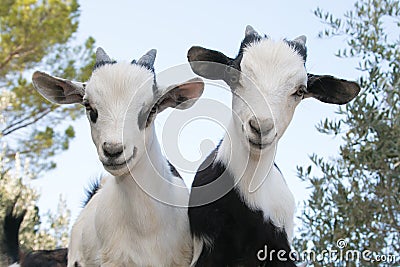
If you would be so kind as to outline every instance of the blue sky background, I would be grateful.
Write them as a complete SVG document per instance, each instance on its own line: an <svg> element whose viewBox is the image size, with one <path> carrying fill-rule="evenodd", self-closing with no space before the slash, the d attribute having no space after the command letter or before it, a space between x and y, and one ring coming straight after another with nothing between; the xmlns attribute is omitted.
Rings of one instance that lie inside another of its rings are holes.
<svg viewBox="0 0 400 267"><path fill-rule="evenodd" d="M131 60L139 57L151 48L156 48L158 52L155 65L157 73L174 66L186 63L186 52L193 45L199 45L224 52L226 55L234 57L238 51L247 24L251 25L260 33L264 33L275 39L287 38L292 39L303 34L307 36L308 58L306 65L309 73L328 74L355 81L359 75L355 68L358 63L354 60L340 59L334 56L337 49L345 46L345 40L340 38L318 39L316 34L325 27L312 13L318 6L339 16L352 7L354 2L348 0L322 1L313 0L295 1L286 0L274 1L141 1L116 0L112 1L96 0L81 1L81 17L77 41L82 42L89 36L96 38L96 45L103 47L110 56L118 60ZM57 169L47 173L44 177L32 182L42 193L39 204L42 214L49 209L55 210L61 193L72 211L72 223L80 212L81 203L84 198L84 186L104 172L91 139L89 125L85 116L81 118L72 124L76 130L76 137L71 143L69 150L56 157ZM295 196L299 212L308 194L307 188L308 184L299 180L296 176L296 165L310 165L308 156L314 153L326 157L337 157L340 138L335 138L318 133L314 126L325 117L334 118L337 107L319 102L313 99L306 99L298 106L291 124L278 145L276 161L283 173L290 188ZM180 135L179 148L185 158L195 161L200 158L200 146L210 149L222 137L223 129L216 124L199 120L187 125ZM203 98L219 100L230 106L230 95L207 86ZM168 116L168 111L157 118L158 132L159 137L163 134L162 124ZM188 182L193 179L193 175L184 175Z"/></svg>

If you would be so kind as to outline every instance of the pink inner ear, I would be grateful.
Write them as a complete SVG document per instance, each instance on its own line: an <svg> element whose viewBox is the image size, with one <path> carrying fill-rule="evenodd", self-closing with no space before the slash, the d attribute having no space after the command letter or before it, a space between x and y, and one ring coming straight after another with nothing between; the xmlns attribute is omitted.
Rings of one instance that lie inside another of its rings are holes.
<svg viewBox="0 0 400 267"><path fill-rule="evenodd" d="M179 94L184 97L188 99L198 98L202 95L204 87L204 83L201 79L197 78L185 82L184 84L179 85Z"/></svg>

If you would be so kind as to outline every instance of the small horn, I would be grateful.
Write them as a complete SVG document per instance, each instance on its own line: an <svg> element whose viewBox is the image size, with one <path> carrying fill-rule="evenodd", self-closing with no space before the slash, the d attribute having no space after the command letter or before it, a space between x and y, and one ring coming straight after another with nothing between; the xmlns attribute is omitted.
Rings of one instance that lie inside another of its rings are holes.
<svg viewBox="0 0 400 267"><path fill-rule="evenodd" d="M306 41L307 39L305 35L302 35L298 37L293 40L293 41L298 43L304 46L306 45Z"/></svg>
<svg viewBox="0 0 400 267"><path fill-rule="evenodd" d="M247 25L245 31L245 36L254 35L259 36L259 34L255 31L253 27L249 25Z"/></svg>
<svg viewBox="0 0 400 267"><path fill-rule="evenodd" d="M111 62L111 59L110 58L106 53L101 47L98 47L96 51L96 63L105 62Z"/></svg>
<svg viewBox="0 0 400 267"><path fill-rule="evenodd" d="M137 64L148 67L149 69L153 68L156 56L157 51L156 49L152 49L149 51L144 55L137 61Z"/></svg>

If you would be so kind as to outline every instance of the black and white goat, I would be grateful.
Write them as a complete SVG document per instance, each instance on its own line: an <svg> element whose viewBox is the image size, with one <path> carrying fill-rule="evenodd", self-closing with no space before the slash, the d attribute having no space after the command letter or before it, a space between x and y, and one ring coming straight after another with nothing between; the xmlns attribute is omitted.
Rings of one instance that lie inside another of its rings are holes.
<svg viewBox="0 0 400 267"><path fill-rule="evenodd" d="M189 216L191 231L195 238L203 243L202 248L195 248L195 252L200 254L196 266L296 266L289 248L293 233L295 205L294 199L280 171L273 163L276 144L288 127L296 107L303 98L313 97L323 102L335 104L344 104L353 99L359 92L360 88L356 83L339 79L325 75L321 76L307 73L305 66L306 54L306 38L301 36L291 41L286 40L276 41L260 36L252 27L248 26L238 54L236 58L230 58L219 52L195 46L188 51L188 59L194 72L205 78L225 81L230 87L232 94L232 118L225 135L217 149L210 154L199 169L194 180L190 197Z"/></svg>
<svg viewBox="0 0 400 267"><path fill-rule="evenodd" d="M3 229L3 246L5 250L6 257L9 258L9 262L14 263L8 267L67 267L67 248L61 248L53 250L38 250L26 252L21 250L19 244L19 230L26 213L26 209L18 214L14 214L15 203L7 208L4 220Z"/></svg>
<svg viewBox="0 0 400 267"><path fill-rule="evenodd" d="M190 234L187 211L189 194L183 180L173 175L167 160L163 157L155 132L154 121L156 114L169 107L183 109L190 107L203 92L204 83L198 78L160 90L157 84L153 66L156 54L155 50L150 51L137 61L127 62L115 62L99 47L95 68L90 79L87 83L74 82L51 76L41 72L34 73L33 82L36 89L47 99L58 104L80 103L85 106L91 129L92 138L103 166L112 176L104 176L101 188L91 198L79 216L73 227L69 247L68 266L187 266L191 263L193 242Z"/></svg>

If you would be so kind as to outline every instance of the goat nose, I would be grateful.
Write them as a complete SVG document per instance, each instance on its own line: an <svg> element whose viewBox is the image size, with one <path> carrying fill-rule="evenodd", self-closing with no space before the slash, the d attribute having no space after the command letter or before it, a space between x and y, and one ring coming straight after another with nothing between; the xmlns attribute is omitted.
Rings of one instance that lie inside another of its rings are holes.
<svg viewBox="0 0 400 267"><path fill-rule="evenodd" d="M120 143L112 143L104 142L102 147L104 152L104 155L107 157L112 158L116 158L122 154L123 152L123 145Z"/></svg>
<svg viewBox="0 0 400 267"><path fill-rule="evenodd" d="M250 129L254 132L259 135L264 135L266 134L274 128L274 123L272 119L271 118L263 119L258 119L255 117L253 117L253 118L249 120Z"/></svg>

